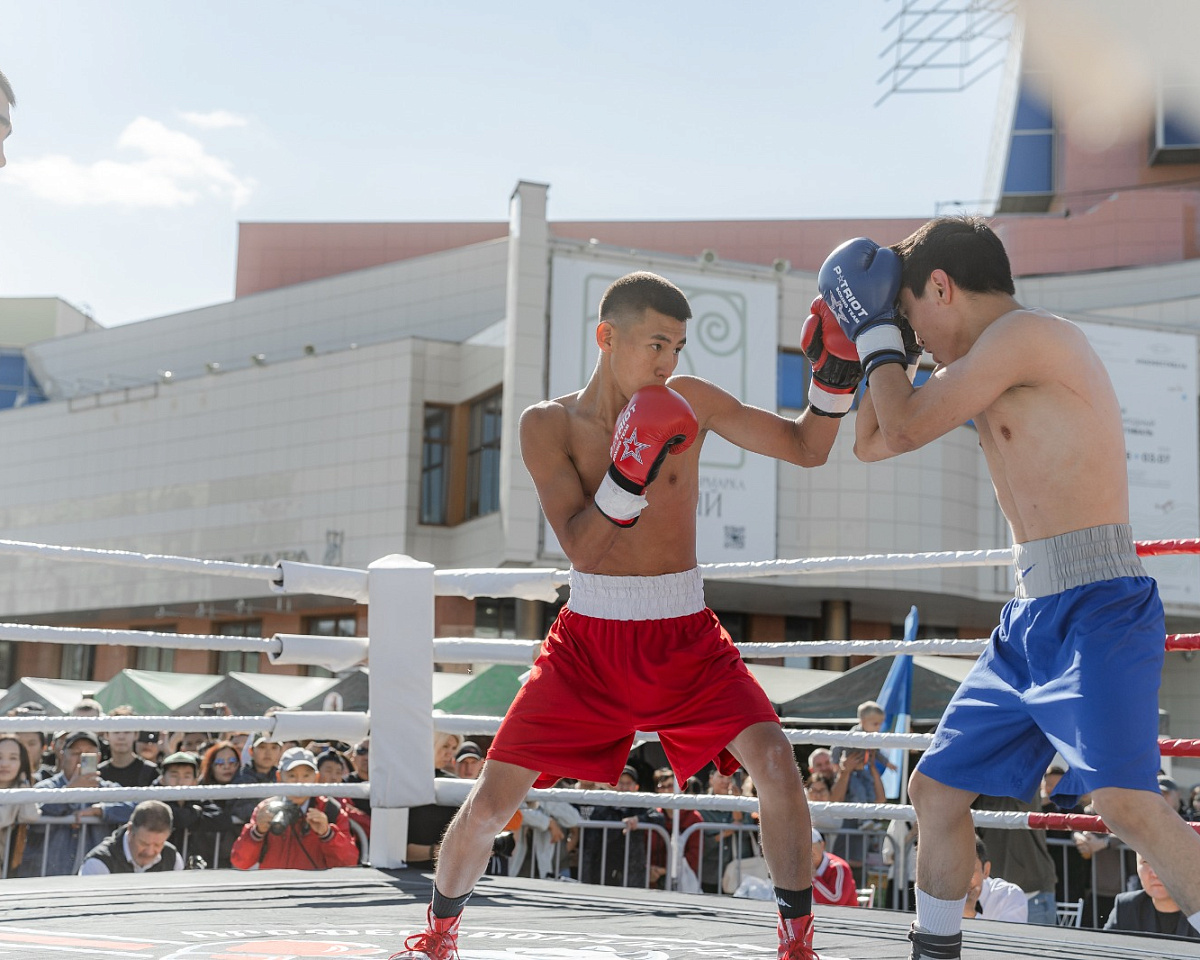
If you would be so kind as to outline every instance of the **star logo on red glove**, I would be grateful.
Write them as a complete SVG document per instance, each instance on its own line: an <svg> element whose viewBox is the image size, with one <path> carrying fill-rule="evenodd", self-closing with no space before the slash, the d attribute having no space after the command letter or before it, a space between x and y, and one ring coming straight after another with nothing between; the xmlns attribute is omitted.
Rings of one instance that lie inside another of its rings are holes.
<svg viewBox="0 0 1200 960"><path fill-rule="evenodd" d="M642 451L649 447L650 443L642 443L637 440L637 428L635 427L628 436L621 441L623 448L619 460L623 460L631 457L636 460L639 464L643 463L641 455Z"/></svg>

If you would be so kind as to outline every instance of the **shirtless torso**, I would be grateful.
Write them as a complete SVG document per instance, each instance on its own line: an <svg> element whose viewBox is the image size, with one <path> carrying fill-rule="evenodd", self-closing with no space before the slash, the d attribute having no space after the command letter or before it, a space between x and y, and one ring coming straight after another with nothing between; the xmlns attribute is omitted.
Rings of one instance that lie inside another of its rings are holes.
<svg viewBox="0 0 1200 960"><path fill-rule="evenodd" d="M696 566L696 515L701 450L707 434L712 431L744 449L808 467L825 463L840 421L805 413L795 421L744 403L714 384L695 376L672 376L685 339L686 324L649 309L641 323L621 329L600 325L601 357L587 385L581 391L531 406L522 416L520 431L523 458L537 489L542 508L573 567L581 572L617 576L651 576L688 570ZM641 387L656 383L667 385L686 399L697 416L699 436L684 453L669 456L645 494L650 503L633 528L617 528L592 505L592 498L610 464L610 445L617 417L628 400Z"/></svg>
<svg viewBox="0 0 1200 960"><path fill-rule="evenodd" d="M881 433L875 405L865 404L857 425L856 452L864 459L878 459L921 446L957 425L973 419L1000 506L1011 527L1015 542L1026 542L1098 525L1128 522L1128 485L1120 408L1105 368L1080 329L1068 321L1041 311L1026 310L1004 296L976 319L963 325L975 335L968 340L948 336L937 320L926 321L927 307L916 306L912 324L940 364L924 387L910 393L907 385L881 377L872 378L872 391L880 408L886 409L884 429ZM974 300L985 307L986 296Z"/></svg>

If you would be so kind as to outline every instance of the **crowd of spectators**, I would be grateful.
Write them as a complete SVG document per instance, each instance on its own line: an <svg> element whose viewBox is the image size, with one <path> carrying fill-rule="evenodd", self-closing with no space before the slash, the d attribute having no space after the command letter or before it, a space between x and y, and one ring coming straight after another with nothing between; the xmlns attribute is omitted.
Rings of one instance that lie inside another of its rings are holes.
<svg viewBox="0 0 1200 960"><path fill-rule="evenodd" d="M32 789L215 785L249 783L280 783L280 795L264 799L196 798L107 803L44 802L0 806L0 836L5 856L0 871L5 876L96 874L219 867L320 869L331 866L351 866L364 860L370 828L370 801L287 795L287 783L355 783L368 781L369 739L353 744L330 741L282 742L267 734L210 735L202 732L114 731L104 734L72 727L74 717L134 716L131 706L118 706L106 715L98 702L85 698L64 718L60 733L24 732L0 737L0 788L28 787ZM43 705L31 701L9 712L9 716L45 715Z"/></svg>
<svg viewBox="0 0 1200 960"><path fill-rule="evenodd" d="M20 732L0 736L0 789L174 786L280 783L280 795L261 799L199 798L106 803L47 802L0 805L3 876L122 873L211 867L320 869L364 862L370 831L370 801L288 795L289 783L363 783L369 780L370 739L353 744L332 741L282 742L270 735L114 731L104 735L72 727L72 717L106 716L99 703L85 698L63 719L60 733ZM734 893L768 877L757 839L757 813L559 802L527 802L496 837L488 873L663 889L673 868L681 891ZM1132 877L1116 837L1096 832L980 829L975 873L965 916L1053 924L1055 903L1083 898L1085 925L1199 939L1143 857ZM918 837L912 823L841 819L819 809L812 814L813 901L853 906L867 883L893 884L891 904L910 903ZM885 802L881 777L891 764L874 750L821 748L801 762L810 803ZM669 767L651 768L635 754L614 784L563 780L559 787L753 797L755 785L739 771L729 776L712 766L681 784ZM442 835L457 809L433 804L409 810L408 865L431 870L437 863ZM483 769L485 749L454 734L438 733L434 743L434 777L474 780ZM977 808L1092 813L1086 796L1075 807L1059 808L1050 798L1064 770L1053 764L1046 772L1040 793L1027 801L981 796ZM1158 781L1163 796L1183 818L1200 821L1200 784L1187 791L1165 774ZM884 718L878 703L859 706L857 730L878 731ZM43 715L41 704L26 703L8 715ZM906 876L895 877L899 849L905 850ZM673 865L674 838L686 836ZM124 705L108 716L133 716Z"/></svg>

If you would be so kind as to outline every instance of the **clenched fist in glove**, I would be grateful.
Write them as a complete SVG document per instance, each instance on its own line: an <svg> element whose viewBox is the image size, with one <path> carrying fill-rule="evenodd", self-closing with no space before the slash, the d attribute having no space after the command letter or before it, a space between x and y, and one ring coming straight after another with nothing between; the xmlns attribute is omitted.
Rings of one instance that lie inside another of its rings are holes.
<svg viewBox="0 0 1200 960"><path fill-rule="evenodd" d="M618 416L610 450L612 462L594 496L595 505L612 522L623 527L633 526L648 502L643 495L646 488L655 478L667 454L681 454L694 442L698 434L698 421L688 402L678 393L665 386L651 385L638 390L631 398Z"/></svg>
<svg viewBox="0 0 1200 960"><path fill-rule="evenodd" d="M900 259L893 251L864 237L845 242L832 252L821 267L818 276L819 289L846 336L854 342L866 377L876 368L885 363L907 364L907 353L895 307L900 285L902 268Z"/></svg>
<svg viewBox="0 0 1200 960"><path fill-rule="evenodd" d="M812 375L808 395L811 408L818 415L836 418L842 417L851 409L855 392L864 375L854 344L845 336L836 319L822 298L818 297L812 302L810 315L802 326L801 337L802 348L812 367Z"/></svg>

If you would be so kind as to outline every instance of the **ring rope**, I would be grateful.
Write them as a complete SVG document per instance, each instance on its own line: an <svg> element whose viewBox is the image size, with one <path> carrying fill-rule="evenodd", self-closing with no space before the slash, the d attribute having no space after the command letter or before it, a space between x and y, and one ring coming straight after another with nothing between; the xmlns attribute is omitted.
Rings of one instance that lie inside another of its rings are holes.
<svg viewBox="0 0 1200 960"><path fill-rule="evenodd" d="M194 784L185 786L16 788L0 791L0 805L35 803L120 803L146 800L229 799L263 798L283 795L294 796L326 796L353 799L370 799L369 784L365 782L333 784L313 783L283 783L276 781L254 783L213 785Z"/></svg>
<svg viewBox="0 0 1200 960"><path fill-rule="evenodd" d="M146 631L47 626L5 622L0 624L0 640L65 644L106 645L110 644L139 647L160 647L195 650L212 650L225 652L240 651L278 655L282 649L282 642L275 637L263 638L233 636L166 633Z"/></svg>

